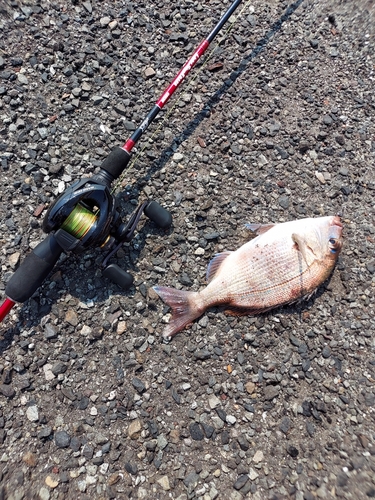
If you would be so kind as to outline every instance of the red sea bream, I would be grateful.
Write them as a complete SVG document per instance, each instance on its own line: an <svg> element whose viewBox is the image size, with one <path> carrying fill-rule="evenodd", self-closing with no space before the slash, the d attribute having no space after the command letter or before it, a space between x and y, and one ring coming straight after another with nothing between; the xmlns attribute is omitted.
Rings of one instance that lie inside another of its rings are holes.
<svg viewBox="0 0 375 500"><path fill-rule="evenodd" d="M279 306L292 303L302 298L309 297L330 275L335 265L342 246L342 226L339 215L316 218L309 218L277 224L258 225L250 224L246 226L257 236L236 250L217 254L209 264L206 275L208 286L199 292L178 290L173 288L158 286L153 288L165 303L171 307L172 316L163 333L164 338L169 339L212 306L223 305L229 315L253 315L264 312Z"/></svg>

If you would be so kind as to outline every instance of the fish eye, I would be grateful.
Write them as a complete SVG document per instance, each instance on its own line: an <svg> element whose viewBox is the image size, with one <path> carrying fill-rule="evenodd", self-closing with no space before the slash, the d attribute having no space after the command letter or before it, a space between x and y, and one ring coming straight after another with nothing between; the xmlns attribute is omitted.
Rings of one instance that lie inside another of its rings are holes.
<svg viewBox="0 0 375 500"><path fill-rule="evenodd" d="M337 252L338 242L336 238L331 238L329 239L330 249L331 253L335 253Z"/></svg>

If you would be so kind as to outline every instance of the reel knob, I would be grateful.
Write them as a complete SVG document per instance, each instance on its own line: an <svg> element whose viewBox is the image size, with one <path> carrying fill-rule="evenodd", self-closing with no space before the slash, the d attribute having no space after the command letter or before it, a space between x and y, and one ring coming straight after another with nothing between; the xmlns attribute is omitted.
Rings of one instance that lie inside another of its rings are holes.
<svg viewBox="0 0 375 500"><path fill-rule="evenodd" d="M166 229L170 227L172 223L172 217L169 211L168 211L156 202L155 201L151 201L145 206L144 211L145 215L157 225L163 229Z"/></svg>
<svg viewBox="0 0 375 500"><path fill-rule="evenodd" d="M134 280L133 276L129 273L120 268L117 264L109 264L103 271L103 276L104 276L125 290L130 288L132 285Z"/></svg>

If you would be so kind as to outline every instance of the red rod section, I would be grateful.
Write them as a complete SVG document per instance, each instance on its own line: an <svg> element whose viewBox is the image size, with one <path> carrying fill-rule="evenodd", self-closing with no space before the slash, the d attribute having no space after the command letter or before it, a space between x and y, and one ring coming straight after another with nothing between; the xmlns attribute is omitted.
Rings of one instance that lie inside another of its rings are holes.
<svg viewBox="0 0 375 500"><path fill-rule="evenodd" d="M8 298L6 298L6 299L0 307L0 322L4 321L3 320L13 307L15 304L15 302Z"/></svg>
<svg viewBox="0 0 375 500"><path fill-rule="evenodd" d="M122 147L122 149L128 153L130 153L142 135L168 101L173 94L196 64L207 49L212 41L240 4L242 0L235 0L206 39L202 41L199 46L185 63L174 79L160 97L144 120ZM128 163L129 159L128 157L126 164Z"/></svg>
<svg viewBox="0 0 375 500"><path fill-rule="evenodd" d="M180 84L185 78L193 68L209 46L208 40L204 40L189 59L184 65L175 78L164 92L157 102L156 105L161 109L168 101Z"/></svg>

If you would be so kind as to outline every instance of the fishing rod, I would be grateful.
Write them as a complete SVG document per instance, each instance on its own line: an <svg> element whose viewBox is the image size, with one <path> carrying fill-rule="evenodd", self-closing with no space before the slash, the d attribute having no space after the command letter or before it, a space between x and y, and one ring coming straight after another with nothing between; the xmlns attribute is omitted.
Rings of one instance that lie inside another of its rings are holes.
<svg viewBox="0 0 375 500"><path fill-rule="evenodd" d="M4 319L16 303L22 303L28 300L45 280L54 267L63 252L79 254L90 248L98 247L110 250L101 263L103 275L125 289L129 288L133 282L133 276L115 264L107 264L123 243L132 241L139 219L144 214L158 226L167 230L172 224L171 214L155 201L148 200L140 204L125 224L122 220L115 199L110 189L114 181L120 179L131 159L131 152L143 134L154 120L205 52L213 40L243 0L235 0L208 36L200 44L157 101L144 120L122 147L117 147L111 151L102 164L98 173L89 178L83 178L67 188L48 209L42 224L43 231L49 235L29 253L7 283L5 290L6 298L0 308L0 322Z"/></svg>

